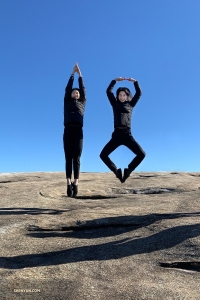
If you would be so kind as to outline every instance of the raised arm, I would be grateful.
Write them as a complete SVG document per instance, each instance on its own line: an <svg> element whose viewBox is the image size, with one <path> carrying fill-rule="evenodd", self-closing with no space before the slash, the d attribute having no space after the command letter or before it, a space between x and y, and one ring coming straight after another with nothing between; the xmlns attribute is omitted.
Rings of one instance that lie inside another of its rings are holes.
<svg viewBox="0 0 200 300"><path fill-rule="evenodd" d="M80 97L82 100L86 100L86 91L85 86L83 81L83 77L81 75L78 79L80 92Z"/></svg>
<svg viewBox="0 0 200 300"><path fill-rule="evenodd" d="M84 84L82 75L79 67L78 64L76 64L77 68L77 73L79 74L78 83L79 81L80 96L81 99L86 100L86 91L85 86Z"/></svg>
<svg viewBox="0 0 200 300"><path fill-rule="evenodd" d="M117 78L111 81L111 82L108 87L106 91L107 95L108 98L112 106L116 101L116 99L112 91L117 81L121 81L125 79L121 77L120 77L118 78Z"/></svg>
<svg viewBox="0 0 200 300"><path fill-rule="evenodd" d="M128 78L126 79L134 83L135 90L136 90L135 94L131 100L130 103L131 106L134 107L138 101L142 94L142 92L139 85L138 81L132 78Z"/></svg>
<svg viewBox="0 0 200 300"><path fill-rule="evenodd" d="M73 68L72 73L68 81L67 85L65 89L65 92L64 101L69 101L71 97L71 93L73 85L74 79L74 74L76 71L76 64Z"/></svg>

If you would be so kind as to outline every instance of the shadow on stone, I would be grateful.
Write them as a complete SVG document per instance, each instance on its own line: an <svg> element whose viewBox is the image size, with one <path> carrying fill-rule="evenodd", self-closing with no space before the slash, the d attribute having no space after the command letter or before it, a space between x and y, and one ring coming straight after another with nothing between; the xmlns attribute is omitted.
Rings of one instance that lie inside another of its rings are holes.
<svg viewBox="0 0 200 300"><path fill-rule="evenodd" d="M196 177L200 177L200 174L195 174L189 173L190 176Z"/></svg>
<svg viewBox="0 0 200 300"><path fill-rule="evenodd" d="M118 196L114 196L98 195L79 195L75 197L75 199L84 200L98 200L107 199L111 199L118 198ZM60 197L65 198L72 198L67 196L67 195L63 195Z"/></svg>
<svg viewBox="0 0 200 300"><path fill-rule="evenodd" d="M160 266L164 268L174 268L181 269L185 270L192 271L200 272L200 262L198 261L194 261L192 262L180 262L164 263L159 263Z"/></svg>
<svg viewBox="0 0 200 300"><path fill-rule="evenodd" d="M147 175L143 174L138 176L140 177L138 178L152 178L160 176L156 174L151 175Z"/></svg>
<svg viewBox="0 0 200 300"><path fill-rule="evenodd" d="M74 262L104 260L119 259L130 256L147 253L152 253L150 252L171 248L188 239L196 237L200 235L200 224L193 225L186 225L178 226L160 231L160 232L145 237L135 238L127 238L119 239L118 241L106 242L99 244L81 246L65 249L67 250L61 250L43 253L33 254L28 254L9 257L0 257L0 267L8 269L19 269L29 267L49 266L54 265L65 264ZM117 229L109 229L113 231Z"/></svg>
<svg viewBox="0 0 200 300"><path fill-rule="evenodd" d="M174 188L156 188L157 187L153 188L137 189L133 189L115 188L110 188L109 191L114 194L160 194L169 193L178 192L182 192L182 190Z"/></svg>
<svg viewBox="0 0 200 300"><path fill-rule="evenodd" d="M102 218L90 220L79 220L66 224L48 225L48 227L42 227L33 225L29 225L25 228L28 231L36 232L34 233L27 234L27 236L38 238L64 237L77 238L77 231L81 231L83 233L78 234L78 238L90 239L91 238L99 238L111 236L115 236L129 231L132 231L145 226L148 226L156 222L166 219L173 219L187 217L198 216L200 215L199 211L195 213L187 213L165 214L152 214L141 216L123 216ZM107 231L109 230L101 231L100 229L115 229L115 230ZM121 230L116 231L116 227ZM64 233L58 233L60 232L66 232ZM87 233L92 231L92 233Z"/></svg>
<svg viewBox="0 0 200 300"><path fill-rule="evenodd" d="M83 196L77 196L74 198L79 199L88 200L86 199L93 200L104 199L108 199L117 198L117 196L111 196L97 195L92 195L88 196L87 195Z"/></svg>
<svg viewBox="0 0 200 300"><path fill-rule="evenodd" d="M62 210L50 209L32 208L0 208L0 215L13 215L28 214L32 215L47 214L53 215L58 214L62 214L64 212L70 211L70 209Z"/></svg>
<svg viewBox="0 0 200 300"><path fill-rule="evenodd" d="M0 184L10 183L14 183L24 181L26 181L26 178L21 178L23 179L18 179L8 180L4 180L0 181Z"/></svg>

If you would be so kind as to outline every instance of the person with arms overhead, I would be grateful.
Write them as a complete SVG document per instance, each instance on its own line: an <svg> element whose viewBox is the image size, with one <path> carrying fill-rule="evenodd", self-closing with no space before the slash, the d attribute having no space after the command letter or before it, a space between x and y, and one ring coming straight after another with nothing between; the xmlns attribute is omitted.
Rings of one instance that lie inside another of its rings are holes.
<svg viewBox="0 0 200 300"><path fill-rule="evenodd" d="M80 159L83 147L83 124L84 114L86 102L86 92L84 84L82 75L79 67L77 62L74 67L65 89L64 104L64 128L63 141L65 157L65 165L67 184L67 195L70 197L76 197L78 193L78 185L80 166ZM73 88L74 76L76 72L79 76L78 80L79 84L79 88ZM74 182L71 181L72 173L72 166L74 173Z"/></svg>
<svg viewBox="0 0 200 300"><path fill-rule="evenodd" d="M100 157L110 170L113 171L117 178L123 183L130 175L133 170L139 165L146 155L140 145L136 142L131 133L131 119L133 107L135 106L139 99L142 93L139 84L135 79L131 78L124 78L120 77L111 81L111 82L107 89L107 96L112 106L114 117L114 131L112 134L111 140L107 143L101 152ZM130 149L136 156L134 158L130 163L127 168L124 169L124 176L122 176L122 172L121 168L117 169L116 165L114 164L108 156L120 145L124 145ZM116 83L116 82L126 80L133 82L136 91L133 98L129 89L125 87L121 87L116 90L116 98L112 91Z"/></svg>

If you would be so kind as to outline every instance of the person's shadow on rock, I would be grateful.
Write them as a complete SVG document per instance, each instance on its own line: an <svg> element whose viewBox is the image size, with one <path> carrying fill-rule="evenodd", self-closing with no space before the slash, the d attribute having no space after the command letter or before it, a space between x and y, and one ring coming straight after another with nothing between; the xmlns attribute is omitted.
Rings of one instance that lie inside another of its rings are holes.
<svg viewBox="0 0 200 300"><path fill-rule="evenodd" d="M185 213L163 214L153 214L137 216L122 216L102 218L89 220L81 222L82 221L77 221L75 226L66 226L62 225L58 231L50 227L44 229L37 226L33 231L38 231L36 232L28 233L27 236L37 238L52 238L57 237L70 238L89 239L93 239L113 236L120 235L124 233L139 229L145 226L148 226L154 223L159 222L164 219L174 219L186 217L196 216L200 216L199 212L193 213Z"/></svg>
<svg viewBox="0 0 200 300"><path fill-rule="evenodd" d="M34 267L54 265L65 264L75 262L97 260L102 260L119 259L135 255L154 252L155 251L171 248L188 239L196 237L200 235L200 224L195 224L191 225L182 225L163 230L159 232L146 237L134 238L127 238L119 239L118 241L106 242L96 245L89 245L76 247L64 250L50 252L37 254L28 254L10 257L0 257L0 267L10 269L19 269L27 267ZM193 214L177 214L167 215L165 214L163 218L169 217L169 219L186 215L188 216ZM159 221L162 215L156 215L160 216Z"/></svg>

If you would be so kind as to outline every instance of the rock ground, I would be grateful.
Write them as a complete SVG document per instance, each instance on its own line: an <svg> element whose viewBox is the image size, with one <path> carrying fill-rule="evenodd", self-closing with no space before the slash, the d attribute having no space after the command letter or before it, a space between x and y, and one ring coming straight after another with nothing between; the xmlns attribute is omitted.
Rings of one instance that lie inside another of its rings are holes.
<svg viewBox="0 0 200 300"><path fill-rule="evenodd" d="M200 173L159 172L155 173L132 173L131 177L122 185L112 173L80 173L79 193L77 198L67 198L66 193L66 182L64 173L39 173L20 173L0 174L0 231L1 235L0 272L0 299L39 299L43 300L60 299L74 300L95 299L107 300L176 299L199 299L200 281Z"/></svg>

